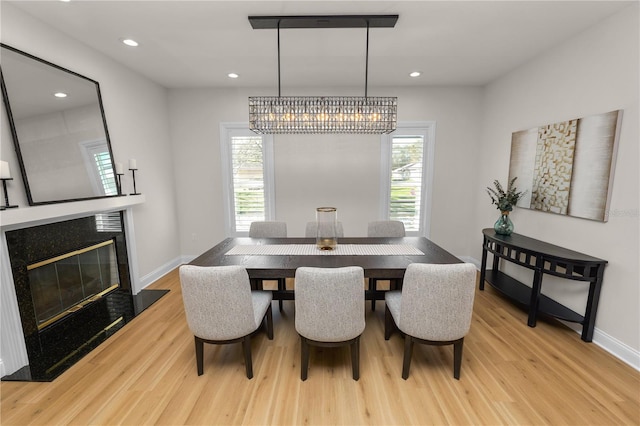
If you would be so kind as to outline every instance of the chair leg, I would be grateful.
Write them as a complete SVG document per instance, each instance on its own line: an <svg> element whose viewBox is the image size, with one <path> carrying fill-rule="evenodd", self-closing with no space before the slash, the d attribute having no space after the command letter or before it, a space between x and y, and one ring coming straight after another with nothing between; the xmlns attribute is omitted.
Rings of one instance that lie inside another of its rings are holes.
<svg viewBox="0 0 640 426"><path fill-rule="evenodd" d="M411 361L413 346L413 340L411 336L405 334L404 358L403 362L403 366L402 377L404 380L408 379Z"/></svg>
<svg viewBox="0 0 640 426"><path fill-rule="evenodd" d="M352 371L353 379L357 381L359 380L360 374L359 357L360 359L360 336L358 336L352 343L350 346L352 366Z"/></svg>
<svg viewBox="0 0 640 426"><path fill-rule="evenodd" d="M253 375L252 363L251 350L251 343L250 336L245 336L242 341L243 350L244 354L245 361L246 373L248 379L252 379Z"/></svg>
<svg viewBox="0 0 640 426"><path fill-rule="evenodd" d="M306 381L308 375L309 353L309 345L305 337L301 336L301 380Z"/></svg>
<svg viewBox="0 0 640 426"><path fill-rule="evenodd" d="M454 343L454 378L459 380L461 367L463 349L463 345L464 337Z"/></svg>
<svg viewBox="0 0 640 426"><path fill-rule="evenodd" d="M267 336L269 340L273 340L274 336L273 329L273 319L271 303L268 308L265 316L266 322L266 330Z"/></svg>
<svg viewBox="0 0 640 426"><path fill-rule="evenodd" d="M279 291L283 291L286 290L286 283L285 279L281 278L280 277L277 281L278 285L278 289ZM279 300L279 311L282 312L283 310L283 300Z"/></svg>
<svg viewBox="0 0 640 426"><path fill-rule="evenodd" d="M369 289L372 293L371 308L372 311L375 311L376 305L375 292L377 289L377 280L374 278L369 278Z"/></svg>
<svg viewBox="0 0 640 426"><path fill-rule="evenodd" d="M199 338L196 336L194 336L196 357L197 371L198 376L201 376L203 373L203 350L204 344L203 340Z"/></svg>
<svg viewBox="0 0 640 426"><path fill-rule="evenodd" d="M389 340L393 331L395 330L396 326L392 316L389 309L388 308L385 303L385 327L384 336L385 340Z"/></svg>

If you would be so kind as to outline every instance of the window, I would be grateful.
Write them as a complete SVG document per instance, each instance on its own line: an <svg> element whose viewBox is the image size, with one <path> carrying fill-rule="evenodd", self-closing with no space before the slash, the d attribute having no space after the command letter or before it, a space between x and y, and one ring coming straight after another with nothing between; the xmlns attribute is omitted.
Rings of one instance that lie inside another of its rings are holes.
<svg viewBox="0 0 640 426"><path fill-rule="evenodd" d="M382 168L381 187L383 191L381 213L382 219L397 220L404 222L407 235L429 236L429 230L431 190L433 170L433 153L435 122L420 122L418 123L399 123L397 129L389 135L384 135L382 142Z"/></svg>
<svg viewBox="0 0 640 426"><path fill-rule="evenodd" d="M80 144L87 169L90 182L96 195L118 195L116 180L111 160L111 156L105 140L82 142Z"/></svg>
<svg viewBox="0 0 640 426"><path fill-rule="evenodd" d="M222 123L221 128L221 149L223 169L223 185L225 205L225 218L227 234L231 236L247 236L251 222L256 221L272 220L275 216L274 211L273 168L272 137L268 135L258 135L249 130L248 124L242 124Z"/></svg>

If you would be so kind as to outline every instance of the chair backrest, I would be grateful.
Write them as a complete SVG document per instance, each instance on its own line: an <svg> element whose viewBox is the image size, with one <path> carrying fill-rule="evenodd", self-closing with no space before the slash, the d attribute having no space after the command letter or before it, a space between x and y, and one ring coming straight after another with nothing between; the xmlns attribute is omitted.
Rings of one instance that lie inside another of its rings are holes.
<svg viewBox="0 0 640 426"><path fill-rule="evenodd" d="M476 277L476 267L471 263L449 264L425 264L415 263L409 265L406 270L403 281L400 311L400 320L398 326L402 331L412 336L427 340L438 341L447 341L456 340L465 336L470 328L475 291Z"/></svg>
<svg viewBox="0 0 640 426"><path fill-rule="evenodd" d="M388 220L390 221L379 221L369 222L368 227L368 231L367 233L368 237L405 237L405 230L404 223L400 221Z"/></svg>
<svg viewBox="0 0 640 426"><path fill-rule="evenodd" d="M305 230L305 237L310 238L315 238L317 235L317 224L316 220L311 222L307 222ZM342 222L336 222L336 237L340 238L344 237L344 234Z"/></svg>
<svg viewBox="0 0 640 426"><path fill-rule="evenodd" d="M287 231L286 222L272 221L263 221L259 222L252 222L250 226L249 237L256 238L282 238L287 237Z"/></svg>
<svg viewBox="0 0 640 426"><path fill-rule="evenodd" d="M308 339L324 342L340 342L352 339L360 335L364 331L365 325L364 273L362 267L352 266L350 267L330 268L301 267L296 270L295 279L295 326L298 333Z"/></svg>
<svg viewBox="0 0 640 426"><path fill-rule="evenodd" d="M203 339L212 340L230 340L244 336L255 330L255 322L249 277L245 268L241 266L202 267L190 265L182 265L179 270L182 294L188 326L194 335Z"/></svg>

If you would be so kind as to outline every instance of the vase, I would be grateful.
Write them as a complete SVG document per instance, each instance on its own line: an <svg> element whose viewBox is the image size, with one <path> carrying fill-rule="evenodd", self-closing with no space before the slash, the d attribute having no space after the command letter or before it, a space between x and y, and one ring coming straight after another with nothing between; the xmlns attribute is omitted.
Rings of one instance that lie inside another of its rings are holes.
<svg viewBox="0 0 640 426"><path fill-rule="evenodd" d="M514 226L513 222L509 219L509 211L501 211L501 215L494 225L494 229L497 234L504 235L509 235L513 232Z"/></svg>
<svg viewBox="0 0 640 426"><path fill-rule="evenodd" d="M317 230L316 241L317 247L321 250L332 250L336 248L337 244L337 212L335 207L320 207L316 209Z"/></svg>

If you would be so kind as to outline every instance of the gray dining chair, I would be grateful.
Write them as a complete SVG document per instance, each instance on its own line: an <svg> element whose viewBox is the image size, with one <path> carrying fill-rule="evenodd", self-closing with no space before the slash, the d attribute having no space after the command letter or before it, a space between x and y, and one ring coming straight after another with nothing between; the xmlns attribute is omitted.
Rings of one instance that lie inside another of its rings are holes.
<svg viewBox="0 0 640 426"><path fill-rule="evenodd" d="M252 291L246 269L241 266L202 267L190 265L182 265L179 270L183 301L188 325L194 336L197 370L199 376L203 374L203 363L204 343L215 344L226 344L242 342L247 378L251 379L253 374L250 336L264 323L268 338L273 340L273 326L271 302L272 294L267 291Z"/></svg>
<svg viewBox="0 0 640 426"><path fill-rule="evenodd" d="M317 221L310 221L312 222L307 222L305 230L305 238L315 238L317 235ZM344 237L344 234L342 222L336 222L336 238L340 238Z"/></svg>
<svg viewBox="0 0 640 426"><path fill-rule="evenodd" d="M384 221L374 221L368 223L367 237L382 237L386 238L401 237L405 237L405 230L404 223L400 221L392 220L388 220Z"/></svg>
<svg viewBox="0 0 640 426"><path fill-rule="evenodd" d="M471 263L448 264L426 264L414 263L407 267L404 277L402 290L390 291L385 294L385 340L389 340L393 330L398 329L405 334L405 338L402 378L408 379L414 342L431 345L454 345L454 378L459 379L460 373L464 338L470 329L475 292L476 276L476 267Z"/></svg>
<svg viewBox="0 0 640 426"><path fill-rule="evenodd" d="M250 224L249 237L254 238L282 238L287 237L287 227L286 222L276 221L255 221Z"/></svg>
<svg viewBox="0 0 640 426"><path fill-rule="evenodd" d="M249 237L254 238L287 238L287 229L286 222L276 221L255 221L250 224ZM277 287L279 291L284 291L286 288L286 280L283 278L277 278ZM283 312L283 300L278 300L279 310ZM260 279L258 281L258 288L262 289L264 280Z"/></svg>
<svg viewBox="0 0 640 426"><path fill-rule="evenodd" d="M374 221L368 223L367 237L371 237L396 238L405 237L406 234L404 224L403 222L394 220L388 220L384 221ZM377 283L378 279L370 277L369 280L369 290L375 292L377 289ZM371 301L371 310L375 312L376 304L375 296ZM397 288L398 284L397 280L390 280L390 287Z"/></svg>
<svg viewBox="0 0 640 426"><path fill-rule="evenodd" d="M309 353L309 345L327 347L350 346L353 379L358 381L360 373L359 368L360 337L365 328L364 293L362 285L364 278L363 268L356 266L332 268L301 267L296 270L295 279L296 288L295 303L295 328L301 338L301 380L306 380L308 375Z"/></svg>

